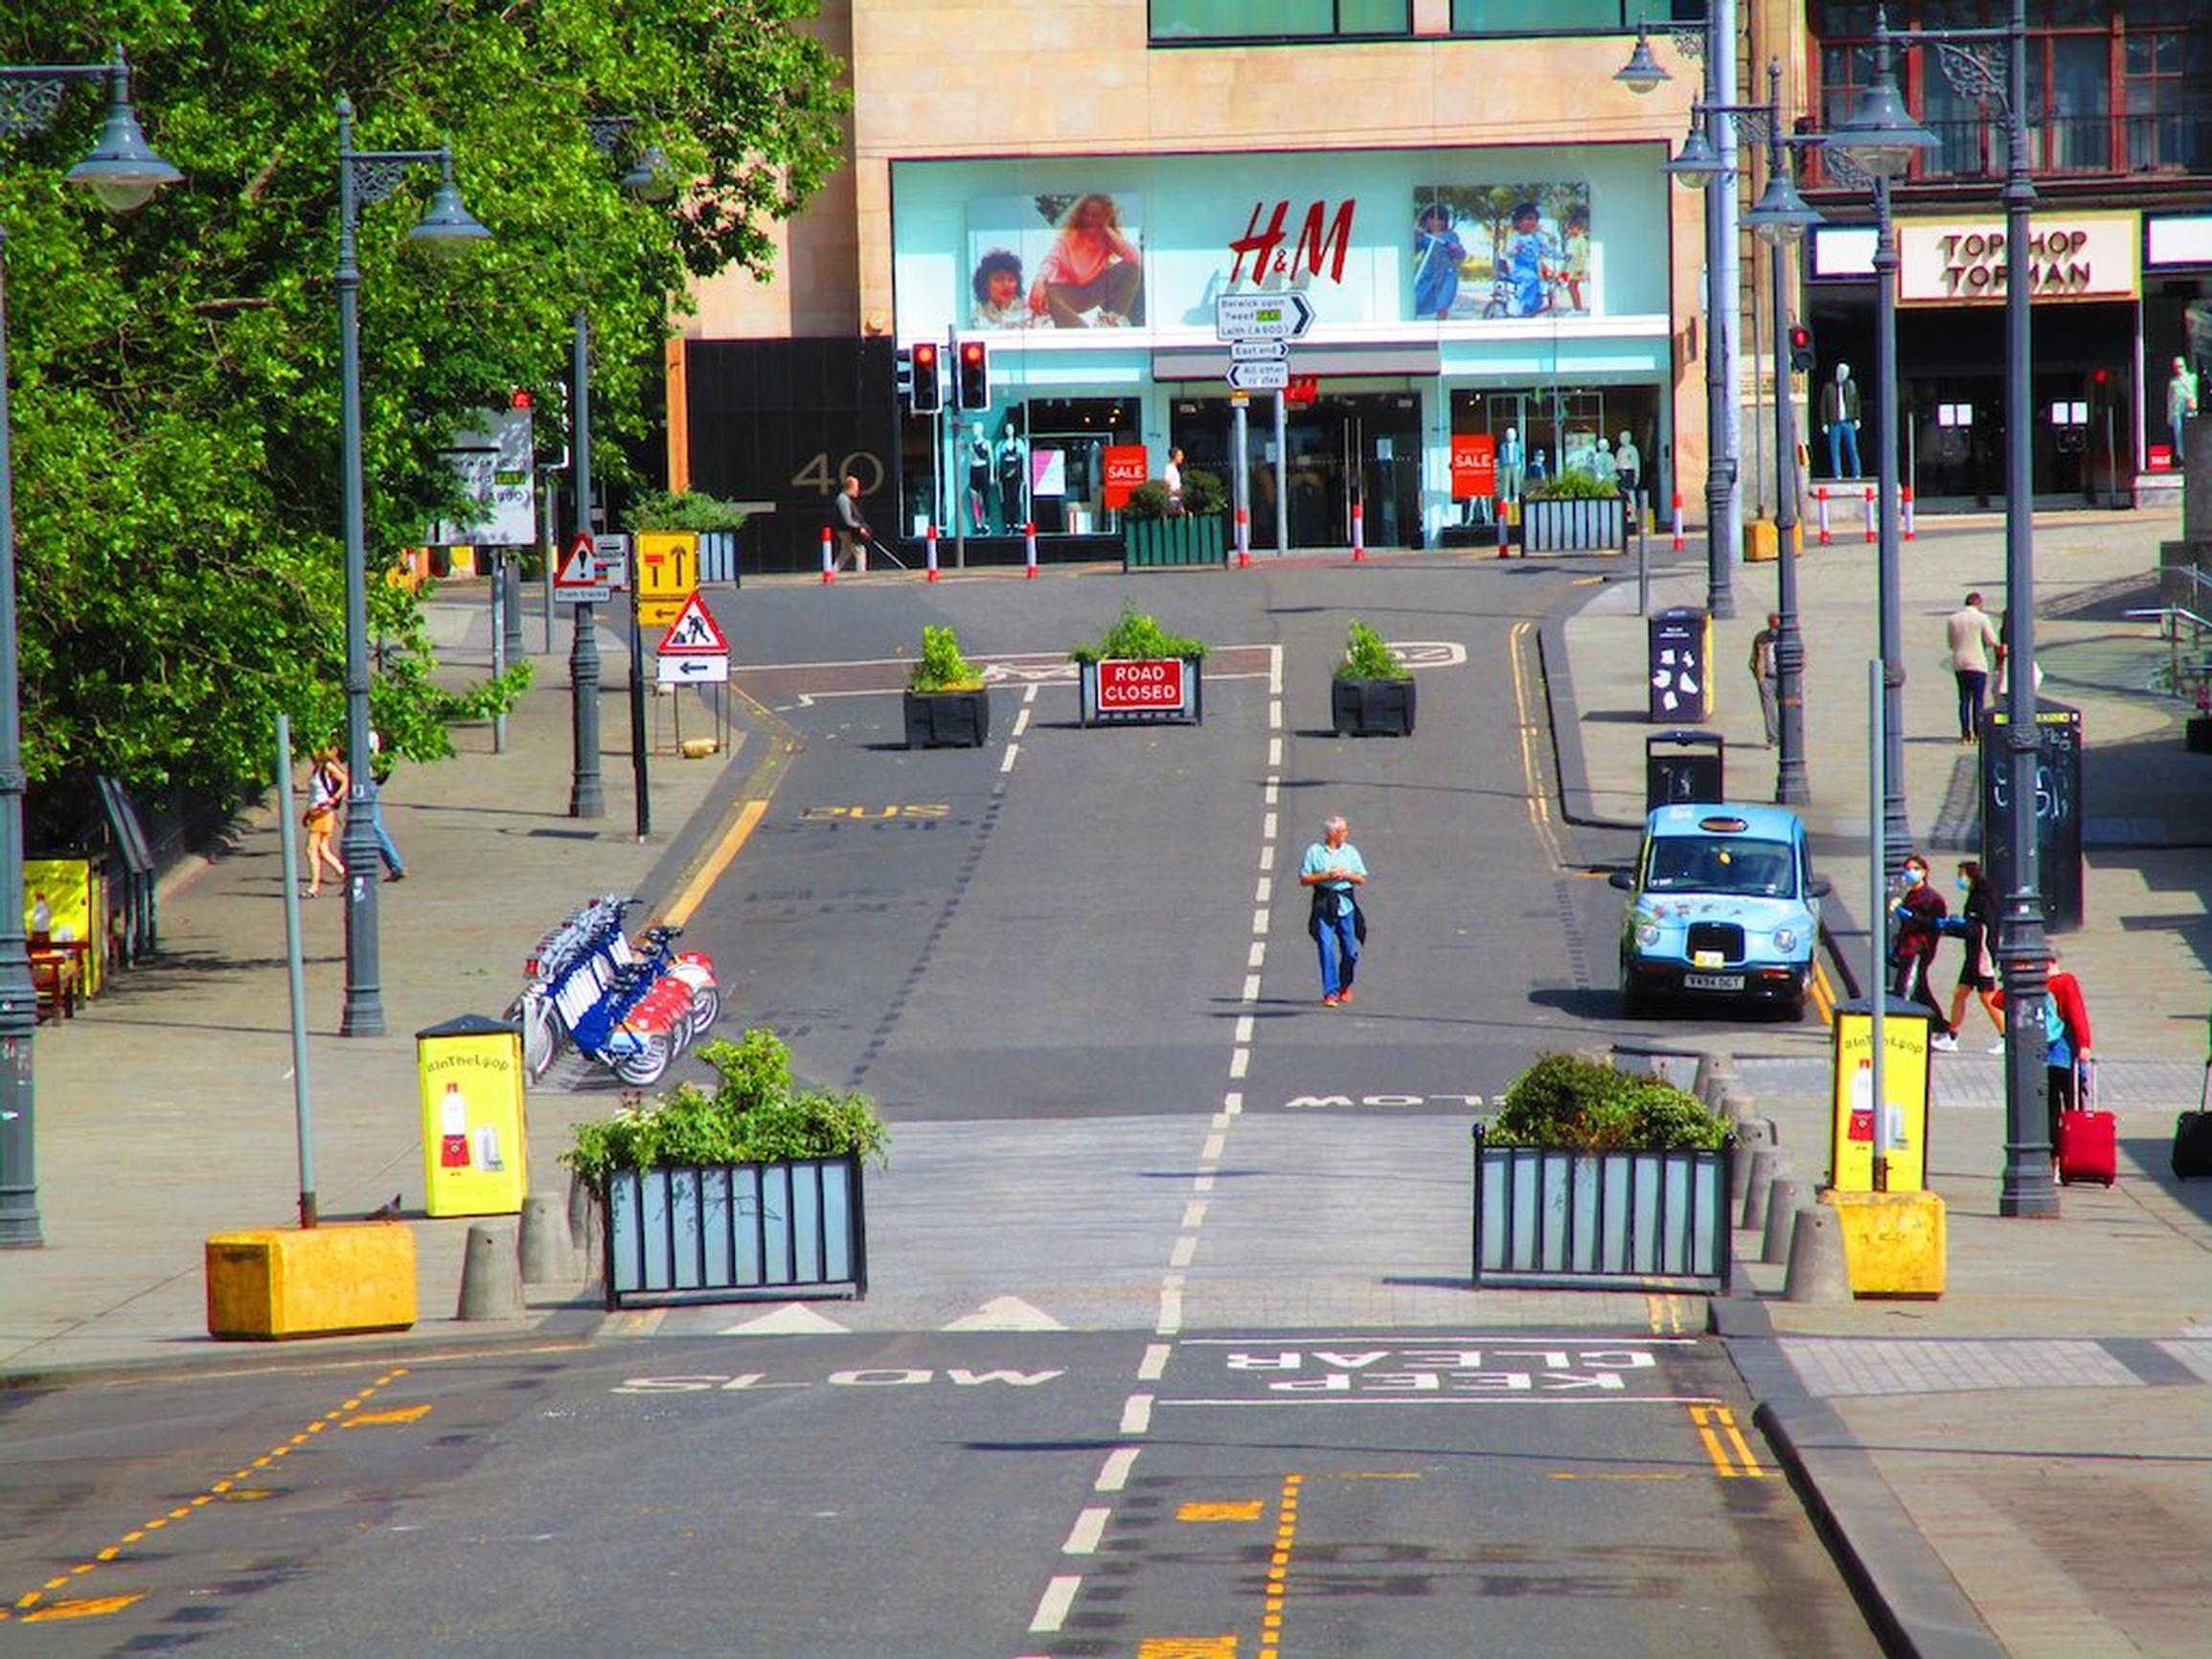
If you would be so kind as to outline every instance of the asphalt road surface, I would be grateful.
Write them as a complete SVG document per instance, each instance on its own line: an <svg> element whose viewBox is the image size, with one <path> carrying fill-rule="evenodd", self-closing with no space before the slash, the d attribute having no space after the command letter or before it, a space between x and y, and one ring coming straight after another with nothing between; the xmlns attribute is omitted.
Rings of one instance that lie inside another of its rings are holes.
<svg viewBox="0 0 2212 1659"><path fill-rule="evenodd" d="M0 1400L0 1578L18 1591L63 1583L79 1618L8 1621L0 1647L32 1653L733 1654L767 1659L1208 1659L1484 1654L1866 1654L1875 1645L1794 1497L1748 1424L1747 1400L1690 1295L1470 1291L1468 1125L1536 1053L1660 1031L1618 1023L1610 986L1619 900L1594 873L1628 845L1558 821L1533 625L1573 570L1446 559L1346 568L750 589L723 613L747 692L794 748L748 841L692 918L688 939L724 968L727 1029L774 1027L807 1078L869 1091L894 1124L893 1167L869 1182L871 1292L865 1302L634 1309L589 1348L75 1390ZM1064 648L1103 632L1125 595L1211 643L1203 723L1080 729ZM1326 814L1344 813L1370 870L1371 936L1353 1008L1323 1009L1296 868ZM1000 689L983 750L905 751L895 691L924 622L950 622ZM1411 740L1338 740L1328 733L1328 675L1355 613L1419 661L1420 728Z"/></svg>

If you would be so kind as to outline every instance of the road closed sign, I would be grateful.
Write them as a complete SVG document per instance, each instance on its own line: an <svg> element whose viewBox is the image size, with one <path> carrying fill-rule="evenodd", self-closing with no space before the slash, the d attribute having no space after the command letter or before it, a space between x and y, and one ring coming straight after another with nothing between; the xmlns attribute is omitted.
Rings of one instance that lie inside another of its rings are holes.
<svg viewBox="0 0 2212 1659"><path fill-rule="evenodd" d="M1165 658L1157 659L1108 659L1082 665L1082 718L1084 723L1163 719L1202 719L1201 686L1198 660L1194 658Z"/></svg>

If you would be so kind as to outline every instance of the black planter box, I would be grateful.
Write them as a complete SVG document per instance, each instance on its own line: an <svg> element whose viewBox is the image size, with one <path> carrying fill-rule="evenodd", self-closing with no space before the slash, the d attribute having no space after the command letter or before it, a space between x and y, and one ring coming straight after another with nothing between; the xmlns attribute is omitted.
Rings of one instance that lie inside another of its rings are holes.
<svg viewBox="0 0 2212 1659"><path fill-rule="evenodd" d="M990 708L988 689L979 688L970 690L919 693L910 691L903 693L903 711L906 746L910 748L981 746L989 739Z"/></svg>
<svg viewBox="0 0 2212 1659"><path fill-rule="evenodd" d="M1411 736L1415 728L1416 709L1415 682L1411 679L1351 680L1339 678L1332 681L1332 710L1334 730L1337 736Z"/></svg>

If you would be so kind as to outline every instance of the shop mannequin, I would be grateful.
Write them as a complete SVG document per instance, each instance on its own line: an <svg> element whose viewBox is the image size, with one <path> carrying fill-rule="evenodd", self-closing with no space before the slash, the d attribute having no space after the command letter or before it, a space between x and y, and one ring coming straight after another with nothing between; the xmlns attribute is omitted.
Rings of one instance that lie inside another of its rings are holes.
<svg viewBox="0 0 2212 1659"><path fill-rule="evenodd" d="M1596 481L1605 484L1617 484L1617 464L1608 440L1601 436L1597 441L1595 452L1591 466L1592 475Z"/></svg>
<svg viewBox="0 0 2212 1659"><path fill-rule="evenodd" d="M1527 470L1527 479L1530 484L1541 484L1547 481L1549 477L1546 449L1539 447L1535 450Z"/></svg>
<svg viewBox="0 0 2212 1659"><path fill-rule="evenodd" d="M1525 469L1525 456L1516 427L1508 426L1497 447L1495 459L1497 494L1499 499L1510 501L1517 500L1523 492Z"/></svg>
<svg viewBox="0 0 2212 1659"><path fill-rule="evenodd" d="M1624 429L1619 435L1614 453L1614 462L1616 480L1623 494L1633 498L1639 489L1641 479L1641 457L1630 432Z"/></svg>
<svg viewBox="0 0 2212 1659"><path fill-rule="evenodd" d="M2187 423L2198 416L2200 388L2198 377L2191 370L2185 357L2175 356L2167 395L2167 418L2173 444L2173 466L2178 470L2185 465L2185 431Z"/></svg>
<svg viewBox="0 0 2212 1659"><path fill-rule="evenodd" d="M992 486L993 460L992 447L986 437L984 425L979 421L971 423L967 443L967 486L971 534L981 534L989 530L988 504Z"/></svg>
<svg viewBox="0 0 2212 1659"><path fill-rule="evenodd" d="M1016 534L1027 521L1024 497L1027 467L1025 445L1011 413L1004 423L995 458L1001 528L1005 534Z"/></svg>
<svg viewBox="0 0 2212 1659"><path fill-rule="evenodd" d="M1827 433L1832 477L1858 480L1861 473L1857 436L1860 419L1859 390L1853 380L1849 363L1837 363L1832 382L1821 391L1821 420ZM1843 457L1848 451L1849 472L1844 471Z"/></svg>

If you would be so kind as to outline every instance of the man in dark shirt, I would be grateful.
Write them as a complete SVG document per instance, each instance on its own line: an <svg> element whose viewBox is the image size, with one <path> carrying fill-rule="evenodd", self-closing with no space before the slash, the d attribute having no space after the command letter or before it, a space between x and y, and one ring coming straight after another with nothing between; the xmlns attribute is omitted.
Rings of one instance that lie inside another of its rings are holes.
<svg viewBox="0 0 2212 1659"><path fill-rule="evenodd" d="M847 475L843 482L843 490L833 499L832 517L838 543L837 570L851 569L862 575L867 571L867 547L872 534L860 511L860 483L855 475Z"/></svg>
<svg viewBox="0 0 2212 1659"><path fill-rule="evenodd" d="M1940 924L1949 912L1944 898L1928 884L1927 860L1915 853L1907 858L1904 867L1906 888L1891 904L1897 920L1897 936L1893 955L1896 976L1892 990L1896 995L1928 1008L1933 1022L1931 1047L1943 1051L1957 1046L1950 1033L1948 1016L1927 980L1942 935Z"/></svg>

